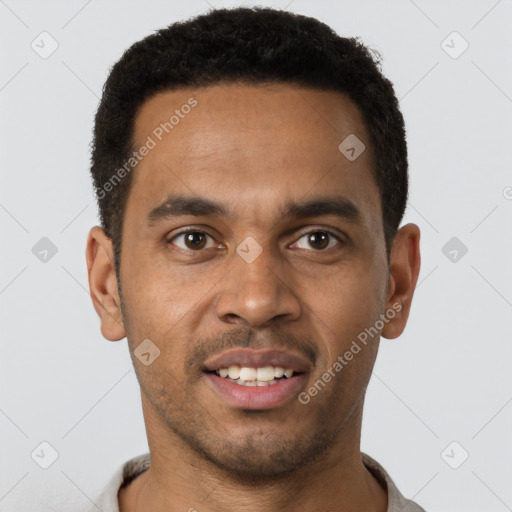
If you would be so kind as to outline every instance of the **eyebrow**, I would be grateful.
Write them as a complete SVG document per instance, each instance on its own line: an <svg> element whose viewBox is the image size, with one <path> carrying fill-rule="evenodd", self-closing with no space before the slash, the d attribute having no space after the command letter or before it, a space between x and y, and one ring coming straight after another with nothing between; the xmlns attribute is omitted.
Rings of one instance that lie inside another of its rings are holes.
<svg viewBox="0 0 512 512"><path fill-rule="evenodd" d="M160 221L172 218L189 215L198 216L227 216L228 212L226 208L219 203L205 198L194 196L187 196L170 193L165 201L150 211L147 217L148 226L151 227Z"/></svg>
<svg viewBox="0 0 512 512"><path fill-rule="evenodd" d="M362 217L361 213L352 201L342 196L318 197L310 200L297 202L293 201L287 202L281 212L282 217L285 219L295 218L300 219L312 217L325 216L329 215L353 222L360 222Z"/></svg>
<svg viewBox="0 0 512 512"><path fill-rule="evenodd" d="M209 199L197 196L188 196L172 193L167 196L166 200L151 210L146 217L149 228L162 221L188 215L206 217L228 217L230 212L224 205ZM350 200L342 196L330 196L326 197L318 197L310 200L298 201L288 201L280 210L278 216L284 221L292 218L299 219L322 216L333 216L356 223L361 221L361 212Z"/></svg>

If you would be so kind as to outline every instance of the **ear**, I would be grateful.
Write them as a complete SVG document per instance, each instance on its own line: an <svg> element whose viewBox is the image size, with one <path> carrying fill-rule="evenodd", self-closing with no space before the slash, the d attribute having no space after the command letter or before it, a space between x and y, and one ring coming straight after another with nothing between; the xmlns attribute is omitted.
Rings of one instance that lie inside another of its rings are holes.
<svg viewBox="0 0 512 512"><path fill-rule="evenodd" d="M395 311L395 315L384 327L381 334L384 338L391 339L397 338L404 330L407 322L414 292L419 274L421 261L419 245L420 239L420 230L416 224L407 224L399 229L393 243L390 256L390 273L386 306L386 311Z"/></svg>
<svg viewBox="0 0 512 512"><path fill-rule="evenodd" d="M87 241L86 255L90 293L94 307L101 321L101 333L107 340L118 341L126 336L123 322L114 263L112 241L99 226L95 226L90 230Z"/></svg>

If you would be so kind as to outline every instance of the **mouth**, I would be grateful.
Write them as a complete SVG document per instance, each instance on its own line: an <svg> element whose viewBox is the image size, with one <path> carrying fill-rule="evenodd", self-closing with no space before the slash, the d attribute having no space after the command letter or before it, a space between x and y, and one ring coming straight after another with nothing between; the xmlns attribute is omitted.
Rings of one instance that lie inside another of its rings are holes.
<svg viewBox="0 0 512 512"><path fill-rule="evenodd" d="M207 373L216 375L238 385L250 387L264 387L277 384L282 379L288 379L292 378L294 374L294 370L290 368L285 368L277 366L267 366L255 368L245 366L241 367L237 365L232 365L227 368L222 368L218 370L214 370ZM301 374L295 371L295 376Z"/></svg>
<svg viewBox="0 0 512 512"><path fill-rule="evenodd" d="M203 370L216 396L227 405L235 408L252 409L273 409L282 406L297 397L307 380L307 375L312 365L301 357L291 353L277 350L266 350L236 349L206 361L205 366Z"/></svg>

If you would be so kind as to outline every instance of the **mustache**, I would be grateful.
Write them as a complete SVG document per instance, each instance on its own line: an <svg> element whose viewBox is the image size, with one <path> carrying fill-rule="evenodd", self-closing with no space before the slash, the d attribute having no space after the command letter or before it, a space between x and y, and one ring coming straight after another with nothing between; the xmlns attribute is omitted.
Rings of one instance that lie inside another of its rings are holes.
<svg viewBox="0 0 512 512"><path fill-rule="evenodd" d="M261 349L270 347L280 350L289 350L302 353L314 366L317 359L317 350L313 342L307 338L291 333L280 328L274 328L265 332L260 331L256 332L253 328L238 328L210 338L202 338L197 341L185 363L185 369L189 372L197 371L197 368L202 366L204 362L207 358L215 356L230 349L239 348Z"/></svg>

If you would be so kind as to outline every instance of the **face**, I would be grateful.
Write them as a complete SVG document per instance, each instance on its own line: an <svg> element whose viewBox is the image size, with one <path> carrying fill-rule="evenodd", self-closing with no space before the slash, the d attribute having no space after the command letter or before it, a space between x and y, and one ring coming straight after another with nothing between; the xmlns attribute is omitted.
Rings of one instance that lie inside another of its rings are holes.
<svg viewBox="0 0 512 512"><path fill-rule="evenodd" d="M379 336L384 329L393 338L404 328L409 289L390 274L386 254L379 192L372 173L373 159L369 137L358 108L342 94L282 85L221 85L159 93L144 103L135 121L134 147L152 146L136 167L125 211L120 272L122 303L117 293L110 241L96 228L90 235L88 249L90 281L105 337L112 340L127 337L142 395L146 426L150 424L154 435L172 436L214 465L240 474L274 476L295 470L326 451L361 413L364 395L377 353ZM366 146L357 159L350 159L337 147L352 133ZM401 310L382 323L382 315L398 301ZM378 331L363 344L361 334L372 328ZM390 268L400 268L400 252L398 248ZM178 110L178 114L167 131L161 127ZM110 256L101 260L100 251Z"/></svg>

